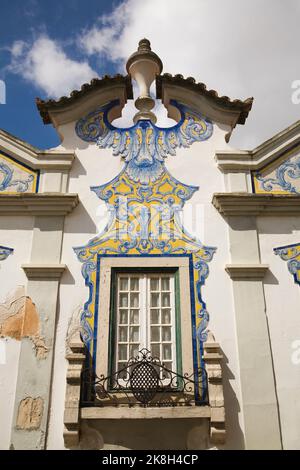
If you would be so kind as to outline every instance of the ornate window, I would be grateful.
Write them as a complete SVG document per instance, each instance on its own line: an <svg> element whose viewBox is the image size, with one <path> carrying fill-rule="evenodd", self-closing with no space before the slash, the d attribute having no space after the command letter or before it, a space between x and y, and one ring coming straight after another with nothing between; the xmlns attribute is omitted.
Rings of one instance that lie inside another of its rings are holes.
<svg viewBox="0 0 300 470"><path fill-rule="evenodd" d="M119 272L115 273L112 292L111 331L112 354L113 362L111 368L113 372L120 370L124 367L130 358L137 357L140 350L145 349L149 350L152 356L157 358L169 369L174 371L180 369L180 335L178 330L179 314L179 295L175 295L177 276L176 272L136 272Z"/></svg>

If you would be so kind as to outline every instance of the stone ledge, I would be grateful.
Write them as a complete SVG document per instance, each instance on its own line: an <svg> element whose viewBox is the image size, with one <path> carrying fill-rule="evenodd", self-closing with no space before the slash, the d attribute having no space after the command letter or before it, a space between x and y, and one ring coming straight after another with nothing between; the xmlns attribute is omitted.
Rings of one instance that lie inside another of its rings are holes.
<svg viewBox="0 0 300 470"><path fill-rule="evenodd" d="M59 216L67 215L78 205L79 199L77 194L49 193L20 193L16 194L0 194L0 215L36 215Z"/></svg>
<svg viewBox="0 0 300 470"><path fill-rule="evenodd" d="M25 272L28 279L32 280L41 279L51 279L59 280L66 268L66 264L22 264L22 268Z"/></svg>
<svg viewBox="0 0 300 470"><path fill-rule="evenodd" d="M235 279L244 280L242 279L251 280L262 280L269 268L269 266L265 264L229 264L225 266L226 273L227 272L231 279Z"/></svg>
<svg viewBox="0 0 300 470"><path fill-rule="evenodd" d="M156 419L181 419L204 418L210 418L211 414L211 410L210 406L189 406L167 407L166 408L160 407L146 407L148 408L140 407L108 407L89 407L81 408L81 419Z"/></svg>
<svg viewBox="0 0 300 470"><path fill-rule="evenodd" d="M265 216L281 216L300 215L300 195L288 194L261 194L239 193L215 193L213 196L212 203L217 210L222 214L226 216L256 216L260 215Z"/></svg>

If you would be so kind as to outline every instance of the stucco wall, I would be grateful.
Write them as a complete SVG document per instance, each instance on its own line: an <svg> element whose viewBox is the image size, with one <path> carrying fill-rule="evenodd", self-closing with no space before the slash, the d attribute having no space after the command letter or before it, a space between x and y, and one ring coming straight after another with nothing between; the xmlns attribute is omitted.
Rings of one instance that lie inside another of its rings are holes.
<svg viewBox="0 0 300 470"><path fill-rule="evenodd" d="M266 313L268 320L276 380L283 445L285 449L300 449L300 406L299 402L300 388L300 363L295 356L296 349L300 350L300 286L295 283L292 275L288 270L287 263L274 254L273 249L281 246L298 243L300 239L300 220L295 217L269 217L258 219L259 238L261 251L262 263L267 263L270 267L269 273L266 275L264 284L266 305ZM294 342L298 341L298 345Z"/></svg>
<svg viewBox="0 0 300 470"><path fill-rule="evenodd" d="M177 156L169 156L166 161L166 167L175 178L186 184L200 186L200 188L186 205L184 225L206 245L218 247L216 254L210 265L210 274L203 289L203 298L210 314L210 327L221 344L226 360L224 364L225 405L230 411L227 417L227 429L228 435L226 448L239 448L243 447L242 418L238 405L239 395L239 387L238 364L235 334L233 301L230 280L224 268L229 259L227 228L223 219L211 204L212 193L224 191L224 175L218 170L214 157L215 149L227 147L223 138L228 130L215 125L213 137L206 142L194 143L189 149L177 149ZM66 337L71 316L78 316L80 309L88 297L88 288L84 286L84 282L81 272L81 266L74 253L72 247L82 245L97 234L105 225L103 217L105 206L90 190L90 186L107 183L121 171L123 164L119 157L113 157L110 149L99 149L94 145L88 145L79 140L74 133L74 123L61 129L65 137L63 142L64 148L75 151L77 156L70 174L69 191L78 193L81 203L65 221L62 257L62 262L68 266L68 271L64 273L61 281L52 391L52 401L48 439L48 448L63 448L63 419L65 392L66 363L65 359Z"/></svg>
<svg viewBox="0 0 300 470"><path fill-rule="evenodd" d="M0 244L14 249L13 254L0 263L0 329L6 318L8 320L18 313L15 307L21 307L24 289L17 287L26 285L27 279L21 265L28 262L30 257L33 221L31 217L12 217L0 216ZM1 418L0 435L0 449L8 449L10 445L11 428L12 424L19 359L20 349L20 340L7 336L4 331L0 337L1 345L1 349L4 354L3 361L0 361L0 414Z"/></svg>

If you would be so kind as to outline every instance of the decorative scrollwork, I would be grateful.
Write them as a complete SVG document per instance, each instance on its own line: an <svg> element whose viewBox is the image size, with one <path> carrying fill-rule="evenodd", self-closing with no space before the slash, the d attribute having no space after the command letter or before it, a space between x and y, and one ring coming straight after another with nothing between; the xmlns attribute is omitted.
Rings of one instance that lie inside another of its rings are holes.
<svg viewBox="0 0 300 470"><path fill-rule="evenodd" d="M196 374L186 374L182 375L169 369L156 357L152 357L150 352L146 349L141 349L136 357L130 358L126 365L108 377L101 376L97 377L90 369L86 369L83 373L82 379L83 383L82 406L116 406L124 404L131 406L138 405L146 407L149 406L180 406L197 404L202 405L206 404L208 400L207 391L207 378L205 369L199 369ZM194 395L197 388L198 396Z"/></svg>
<svg viewBox="0 0 300 470"><path fill-rule="evenodd" d="M29 187L29 185L33 182L34 178L34 176L33 175L29 175L26 180L19 180L21 179L14 180L13 177L13 173L14 173L13 169L9 166L5 164L0 162L0 172L3 176L2 181L0 181L0 192L4 191L13 186L16 192L20 192L22 193L28 191Z"/></svg>
<svg viewBox="0 0 300 470"><path fill-rule="evenodd" d="M181 119L177 124L169 128L160 128L148 120L141 120L131 127L127 128L118 128L109 123L108 112L119 103L115 100L94 111L78 121L76 125L76 132L79 138L88 142L95 142L101 148L111 148L114 156L120 155L126 163L125 171L132 180L144 184L155 181L165 172L164 160L167 156L176 154L176 148L189 146L196 142L204 141L210 138L213 132L213 125L211 121L197 112L174 100L169 102L180 111Z"/></svg>

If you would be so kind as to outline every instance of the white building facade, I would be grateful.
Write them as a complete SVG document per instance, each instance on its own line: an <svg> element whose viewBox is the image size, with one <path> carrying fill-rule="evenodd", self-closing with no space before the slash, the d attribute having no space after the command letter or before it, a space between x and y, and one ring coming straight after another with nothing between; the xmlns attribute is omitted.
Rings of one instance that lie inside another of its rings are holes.
<svg viewBox="0 0 300 470"><path fill-rule="evenodd" d="M250 152L233 149L228 141L236 125L245 124L253 99L232 101L188 77L162 75L162 63L145 38L127 62L127 75L96 79L61 100L37 101L43 122L54 126L62 140L57 148L44 152L0 130L0 412L0 449L300 449L300 351L299 285L300 281L300 126L299 121ZM139 89L133 126L123 129L112 124L133 97L132 83L135 79ZM158 128L149 89L155 80L157 100L161 100L174 124L167 128Z"/></svg>

